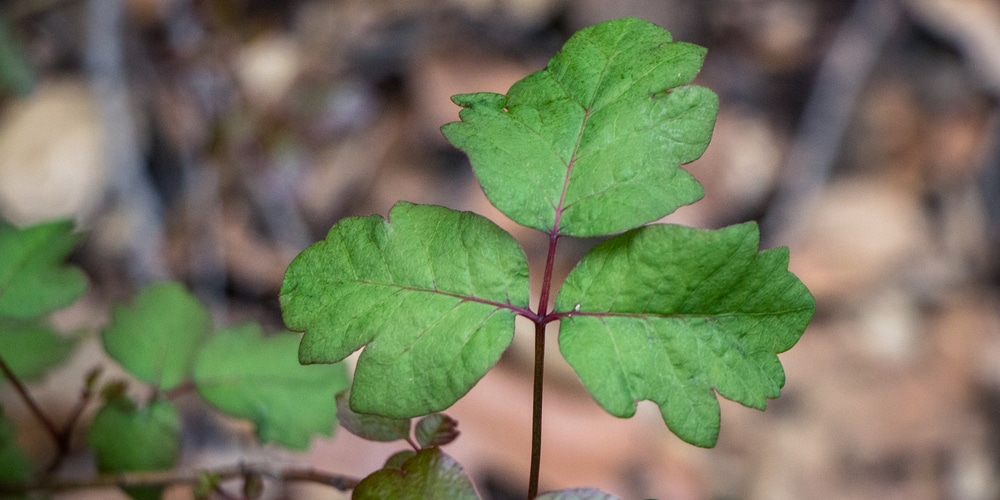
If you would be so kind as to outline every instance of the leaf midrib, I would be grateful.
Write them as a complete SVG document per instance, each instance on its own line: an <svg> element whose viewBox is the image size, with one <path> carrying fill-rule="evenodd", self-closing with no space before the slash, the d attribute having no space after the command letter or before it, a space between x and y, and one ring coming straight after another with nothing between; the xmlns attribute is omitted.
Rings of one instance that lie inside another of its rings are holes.
<svg viewBox="0 0 1000 500"><path fill-rule="evenodd" d="M570 158L566 166L563 184L558 204L555 208L555 215L550 235L556 236L560 234L560 225L562 216L565 210L565 199L569 187L571 174L578 158L578 153L590 116L594 112L593 107L599 93L600 88L606 77L611 63L612 56L606 56L606 61L595 86L595 90L589 102L585 105L578 103L584 110L584 114ZM567 97L573 100L572 96L555 76L548 72L551 78L562 88ZM621 32L613 47L612 55L615 53L625 34Z"/></svg>

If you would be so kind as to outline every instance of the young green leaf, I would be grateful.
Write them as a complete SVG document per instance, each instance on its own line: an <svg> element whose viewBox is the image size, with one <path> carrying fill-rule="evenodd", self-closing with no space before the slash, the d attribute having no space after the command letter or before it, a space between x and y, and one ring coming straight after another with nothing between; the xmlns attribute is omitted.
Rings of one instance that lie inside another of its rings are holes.
<svg viewBox="0 0 1000 500"><path fill-rule="evenodd" d="M98 470L104 473L170 469L175 465L180 453L180 417L173 405L163 400L154 401L144 408L137 408L133 402L124 395L106 402L94 417L87 434L87 445L96 455ZM160 499L160 488L143 487L126 489L130 496L137 499Z"/></svg>
<svg viewBox="0 0 1000 500"><path fill-rule="evenodd" d="M115 307L110 325L101 333L106 352L134 376L163 390L171 389L187 379L194 356L203 340L211 330L211 319L206 308L179 283L166 282L148 286L139 293L132 306L120 305Z"/></svg>
<svg viewBox="0 0 1000 500"><path fill-rule="evenodd" d="M290 448L301 449L308 447L312 434L332 435L336 415L335 394L346 387L349 381L345 367L341 364L317 366L301 366L296 356L300 335L284 333L264 337L260 325L247 324L218 331L204 344L195 361L193 377L197 391L207 401L225 413L254 422L258 435L262 442L276 442Z"/></svg>
<svg viewBox="0 0 1000 500"><path fill-rule="evenodd" d="M757 225L749 223L713 231L669 225L652 225L617 236L593 248L565 280L554 309L566 315L560 323L559 348L597 401L613 416L632 417L638 400L648 399L657 403L667 426L685 441L705 448L715 445L719 429L719 406L713 389L724 397L763 410L767 398L778 397L785 375L776 354L791 348L800 337L814 312L815 302L803 284L787 270L789 252L784 248L759 252Z"/></svg>
<svg viewBox="0 0 1000 500"><path fill-rule="evenodd" d="M31 479L33 466L27 455L17 443L14 427L4 414L0 406L0 487L7 485L18 485L27 483Z"/></svg>
<svg viewBox="0 0 1000 500"><path fill-rule="evenodd" d="M497 361L513 337L515 311L528 307L528 268L525 254L514 239L488 219L471 213L400 202L390 212L388 222L377 216L343 219L331 229L326 239L313 245L297 256L287 269L280 297L285 324L292 330L305 331L298 355L302 363L337 362L364 346L356 368L350 402L355 411L403 419L442 410L464 395Z"/></svg>
<svg viewBox="0 0 1000 500"><path fill-rule="evenodd" d="M31 381L42 377L47 371L63 362L73 350L74 342L61 336L50 327L37 320L18 320L0 317L0 354L17 377L24 381ZM0 373L0 379L5 378Z"/></svg>
<svg viewBox="0 0 1000 500"><path fill-rule="evenodd" d="M439 499L460 500L464 499L478 500L479 497L473 485L461 467L456 461L435 447L420 450L411 458L402 464L401 468L384 468L363 479L355 488L352 496L353 500L381 500L385 499L408 500Z"/></svg>
<svg viewBox="0 0 1000 500"><path fill-rule="evenodd" d="M435 446L441 446L450 443L456 439L460 433L458 430L458 422L454 419L444 414L439 413L435 413L420 419L417 424L414 433L418 444L423 448Z"/></svg>
<svg viewBox="0 0 1000 500"><path fill-rule="evenodd" d="M453 96L453 101L464 108L460 113L461 122L448 123L441 130L450 142L467 153L488 199L504 214L523 225L554 234L585 236L612 234L650 222L704 196L700 184L677 165L696 160L709 144L718 109L717 97L708 89L688 85L700 69L706 50L694 45L672 41L668 31L638 18L624 18L595 25L577 32L543 70L534 73L514 84L506 94L480 93Z"/></svg>
<svg viewBox="0 0 1000 500"><path fill-rule="evenodd" d="M59 221L20 229L0 220L0 315L18 318L31 318L40 316L62 308L74 302L85 292L86 278L80 269L65 265L63 261L79 240L81 235L73 233L73 223L69 221Z"/></svg>
<svg viewBox="0 0 1000 500"><path fill-rule="evenodd" d="M350 391L345 389L336 395L337 417L342 427L349 432L370 441L387 442L408 439L410 432L411 424L410 419L394 419L372 414L360 414L352 410L349 405Z"/></svg>

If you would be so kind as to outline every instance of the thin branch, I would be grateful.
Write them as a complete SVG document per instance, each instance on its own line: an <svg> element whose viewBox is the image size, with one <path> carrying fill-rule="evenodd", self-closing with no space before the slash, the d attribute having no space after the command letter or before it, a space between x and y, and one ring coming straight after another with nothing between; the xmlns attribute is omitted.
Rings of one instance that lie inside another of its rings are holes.
<svg viewBox="0 0 1000 500"><path fill-rule="evenodd" d="M168 470L164 471L141 471L99 475L84 479L57 479L47 478L40 482L19 487L7 486L6 489L0 488L0 493L53 492L98 488L115 487L123 488L149 486L198 485L203 477L210 476L222 481L242 478L255 475L269 478L282 482L308 482L331 487L344 492L352 490L360 481L355 478L310 468L293 467L279 468L266 464L244 463L217 468L189 471Z"/></svg>
<svg viewBox="0 0 1000 500"><path fill-rule="evenodd" d="M69 452L73 430L83 413L95 394L94 388L103 368L98 366L89 371L79 398L72 410L63 427L58 433L57 446L59 451L45 470L50 473L58 469Z"/></svg>
<svg viewBox="0 0 1000 500"><path fill-rule="evenodd" d="M1 355L0 357L0 368L7 379L13 386L30 411L41 425L45 428L47 432L56 444L60 455L64 454L67 450L63 448L64 443L60 432L50 419L46 416L32 396L28 392L23 383L13 372Z"/></svg>
<svg viewBox="0 0 1000 500"><path fill-rule="evenodd" d="M413 440L410 436L406 436L405 439L408 444L416 451L419 452L421 449L420 445Z"/></svg>

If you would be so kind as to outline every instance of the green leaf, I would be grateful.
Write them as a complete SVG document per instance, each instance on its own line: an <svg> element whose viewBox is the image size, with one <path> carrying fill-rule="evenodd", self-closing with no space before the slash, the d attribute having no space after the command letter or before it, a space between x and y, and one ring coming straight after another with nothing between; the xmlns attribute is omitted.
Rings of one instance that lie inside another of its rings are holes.
<svg viewBox="0 0 1000 500"><path fill-rule="evenodd" d="M20 485L28 483L31 479L33 466L28 456L17 443L15 430L12 424L5 416L0 406L0 487L7 485Z"/></svg>
<svg viewBox="0 0 1000 500"><path fill-rule="evenodd" d="M657 403L667 426L685 441L705 448L715 445L719 429L719 406L713 389L724 397L763 410L767 398L777 398L786 378L777 355L795 345L815 310L814 300L803 284L787 270L788 254L786 247L759 252L757 225L749 223L714 231L702 230L670 225L652 225L617 236L593 248L565 280L554 309L566 315L560 323L559 348L598 402L611 414L625 418L634 415L637 400L649 399Z"/></svg>
<svg viewBox="0 0 1000 500"><path fill-rule="evenodd" d="M71 353L75 344L74 342L61 336L48 326L36 321L15 320L0 317L0 354L18 378L23 381L31 381L41 378L47 371L63 362Z"/></svg>
<svg viewBox="0 0 1000 500"><path fill-rule="evenodd" d="M264 337L260 326L254 323L220 330L204 344L196 359L193 376L197 390L204 399L225 413L253 421L262 442L276 442L291 448L302 449L308 447L312 434L332 435L336 415L335 394L349 385L346 369L342 364L317 366L303 366L298 363L296 355L300 336L287 332Z"/></svg>
<svg viewBox="0 0 1000 500"><path fill-rule="evenodd" d="M103 473L170 469L176 464L180 453L180 417L173 405L165 400L157 400L143 408L137 408L131 400L123 396L106 402L95 415L87 434L87 446L95 453L98 470ZM130 496L137 499L160 499L160 488L155 487L127 488Z"/></svg>
<svg viewBox="0 0 1000 500"><path fill-rule="evenodd" d="M285 324L294 331L306 331L298 354L302 363L336 362L365 346L356 367L350 403L355 411L403 419L442 410L464 395L496 362L513 337L515 310L528 307L528 267L524 252L510 235L483 217L471 213L401 202L391 209L388 222L377 216L344 219L331 229L326 239L309 247L294 259L286 273L280 296Z"/></svg>
<svg viewBox="0 0 1000 500"><path fill-rule="evenodd" d="M635 17L605 22L582 30L573 35L545 69L532 74L513 85L506 94L481 93L457 95L452 100L463 108L460 121L445 125L441 130L450 142L467 153L489 201L515 222L552 234L591 236L615 233L651 222L704 196L700 184L678 165L698 159L708 145L718 110L718 99L709 89L687 85L699 71L706 50L695 45L671 41L670 33L653 24Z"/></svg>
<svg viewBox="0 0 1000 500"><path fill-rule="evenodd" d="M80 235L73 232L73 223L69 221L59 221L19 229L5 222L0 222L0 315L18 318L32 318L44 315L72 304L84 293L87 284L85 275L77 268L64 265L63 261L80 239Z"/></svg>
<svg viewBox="0 0 1000 500"><path fill-rule="evenodd" d="M179 283L166 282L148 286L139 293L132 306L118 305L114 310L110 325L104 330L102 337L105 349L110 355L134 376L163 390L168 390L178 385L187 378L196 352L203 340L211 330L211 319L206 308Z"/></svg>
<svg viewBox="0 0 1000 500"><path fill-rule="evenodd" d="M440 413L436 413L427 416L419 420L415 429L415 436L418 443L422 448L437 446L441 446L450 443L456 439L460 433L457 428L459 423L454 419L446 415Z"/></svg>
<svg viewBox="0 0 1000 500"><path fill-rule="evenodd" d="M361 414L352 410L349 405L350 391L344 390L336 394L337 418L343 428L355 435L371 441L388 442L408 439L411 425L410 419L394 419L372 414Z"/></svg>
<svg viewBox="0 0 1000 500"><path fill-rule="evenodd" d="M535 500L620 500L616 496L605 493L597 489L589 488L576 488L543 493L535 498Z"/></svg>
<svg viewBox="0 0 1000 500"><path fill-rule="evenodd" d="M353 500L380 500L384 499L407 500L420 500L434 498L457 500L467 499L478 500L479 497L473 485L459 464L436 447L421 450L403 464L401 468L384 468L363 479L355 488L352 496Z"/></svg>

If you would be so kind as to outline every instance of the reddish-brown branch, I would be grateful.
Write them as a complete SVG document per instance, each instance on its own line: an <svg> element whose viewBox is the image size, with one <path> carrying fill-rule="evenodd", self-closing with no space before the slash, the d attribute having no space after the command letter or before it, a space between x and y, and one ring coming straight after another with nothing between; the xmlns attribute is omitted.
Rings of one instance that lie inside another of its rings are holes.
<svg viewBox="0 0 1000 500"><path fill-rule="evenodd" d="M0 488L0 492L11 493L40 492L54 492L95 488L116 487L122 488L148 486L197 485L206 474L222 481L242 478L255 475L285 482L308 482L328 486L341 491L351 491L360 481L355 478L309 468L280 468L265 464L244 463L236 465L193 471L168 470L164 471L141 471L99 475L84 479L69 479L61 480L49 478L42 482L8 490Z"/></svg>

